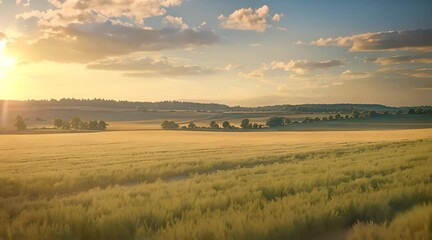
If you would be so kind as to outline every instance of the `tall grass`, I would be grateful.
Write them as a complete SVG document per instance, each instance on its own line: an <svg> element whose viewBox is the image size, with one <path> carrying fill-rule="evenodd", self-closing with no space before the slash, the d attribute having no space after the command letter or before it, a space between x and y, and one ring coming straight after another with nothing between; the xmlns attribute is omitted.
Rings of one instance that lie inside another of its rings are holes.
<svg viewBox="0 0 432 240"><path fill-rule="evenodd" d="M141 148L122 143L114 147L104 144L99 145L90 151L84 146L76 145L72 148L38 151L30 147L24 150L12 143L7 150L9 156L1 156L0 193L0 239L310 239L335 233L351 239L398 239L403 236L407 239L430 239L430 204L432 200L432 139L378 143L357 143L333 145L314 143L290 147L250 145L237 148L214 149L199 145L186 149L152 149L150 145Z"/></svg>

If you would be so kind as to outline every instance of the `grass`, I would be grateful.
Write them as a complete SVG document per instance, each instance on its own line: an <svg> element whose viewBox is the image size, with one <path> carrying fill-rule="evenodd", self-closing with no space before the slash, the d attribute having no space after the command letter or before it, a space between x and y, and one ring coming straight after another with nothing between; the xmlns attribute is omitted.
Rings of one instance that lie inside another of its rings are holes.
<svg viewBox="0 0 432 240"><path fill-rule="evenodd" d="M432 129L421 130L342 132L325 132L229 133L161 131L39 135L0 135L0 239L431 239L432 165Z"/></svg>

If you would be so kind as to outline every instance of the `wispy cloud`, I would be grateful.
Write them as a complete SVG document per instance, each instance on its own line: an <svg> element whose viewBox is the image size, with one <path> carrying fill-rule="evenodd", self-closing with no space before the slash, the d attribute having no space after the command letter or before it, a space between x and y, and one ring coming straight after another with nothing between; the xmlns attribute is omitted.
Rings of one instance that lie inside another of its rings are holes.
<svg viewBox="0 0 432 240"><path fill-rule="evenodd" d="M157 76L180 76L203 75L215 74L216 70L211 68L204 68L199 66L189 65L183 65L177 64L165 57L153 58L147 57L125 56L120 57L113 57L93 62L87 65L87 69L125 72L125 75L131 77L146 77Z"/></svg>
<svg viewBox="0 0 432 240"><path fill-rule="evenodd" d="M383 65L399 64L404 63L432 63L432 58L428 57L416 56L394 56L392 57L385 57L371 58L367 58L366 57L365 62L370 62L377 63Z"/></svg>
<svg viewBox="0 0 432 240"><path fill-rule="evenodd" d="M432 51L432 29L428 29L424 30L420 29L419 30L397 31L380 32L359 34L350 36L331 38L321 38L310 43L313 45L324 46L338 46L349 47L350 51L367 51L400 50L427 51Z"/></svg>
<svg viewBox="0 0 432 240"><path fill-rule="evenodd" d="M344 62L340 60L331 60L319 62L313 62L305 60L292 60L288 62L277 62L275 61L270 64L272 70L273 69L282 69L286 71L289 71L294 72L298 74L303 74L308 71L318 69L324 69L341 66L345 63Z"/></svg>

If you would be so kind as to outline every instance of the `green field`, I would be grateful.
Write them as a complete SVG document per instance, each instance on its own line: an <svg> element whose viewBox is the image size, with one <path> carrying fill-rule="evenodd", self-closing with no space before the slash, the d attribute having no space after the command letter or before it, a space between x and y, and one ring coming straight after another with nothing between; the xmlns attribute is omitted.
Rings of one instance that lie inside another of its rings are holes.
<svg viewBox="0 0 432 240"><path fill-rule="evenodd" d="M367 131L271 132L250 132L126 131L72 134L0 135L0 239L431 239L432 230L432 129L415 130Z"/></svg>

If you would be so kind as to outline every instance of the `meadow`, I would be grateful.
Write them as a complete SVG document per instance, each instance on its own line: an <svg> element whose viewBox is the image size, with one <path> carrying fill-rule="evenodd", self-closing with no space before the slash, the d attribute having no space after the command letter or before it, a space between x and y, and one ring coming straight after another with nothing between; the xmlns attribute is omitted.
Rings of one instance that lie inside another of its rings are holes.
<svg viewBox="0 0 432 240"><path fill-rule="evenodd" d="M128 131L70 134L0 135L0 239L430 239L432 232L432 129L417 130L310 132L203 132L167 131Z"/></svg>

